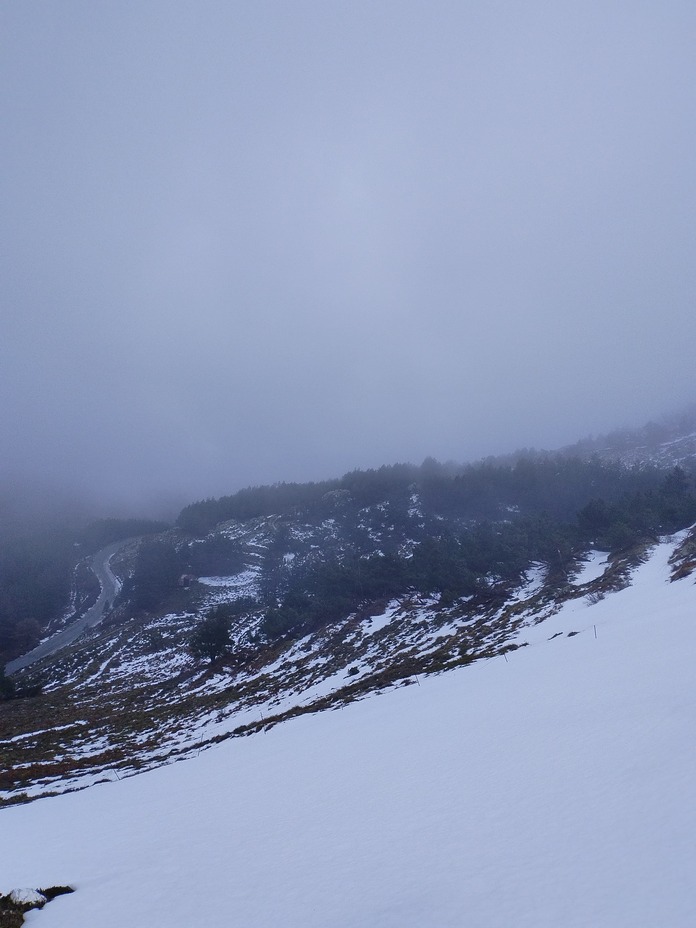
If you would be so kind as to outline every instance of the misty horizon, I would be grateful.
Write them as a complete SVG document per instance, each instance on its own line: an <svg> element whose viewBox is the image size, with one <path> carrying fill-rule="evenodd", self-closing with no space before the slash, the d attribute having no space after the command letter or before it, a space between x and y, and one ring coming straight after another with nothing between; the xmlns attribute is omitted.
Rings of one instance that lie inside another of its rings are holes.
<svg viewBox="0 0 696 928"><path fill-rule="evenodd" d="M639 427L694 402L695 270L692 253L696 206L693 165L696 70L691 46L696 10L682 2L661 8L599 5L404 3L267 3L263 7L206 0L194 7L156 0L141 7L102 9L79 0L59 9L47 3L7 5L0 12L2 97L3 336L0 342L0 494L31 500L76 501L97 515L172 515L193 500L229 494L249 485L331 479L353 470L426 459L466 462L530 447L551 450L623 427Z"/></svg>
<svg viewBox="0 0 696 928"><path fill-rule="evenodd" d="M683 429L690 430L696 421L696 404L689 405L648 422L624 424L599 434L587 433L564 445L541 447L530 445L501 450L469 459L441 459L428 455L420 461L406 460L384 460L338 472L292 478L286 475L274 480L254 481L244 484L223 486L215 492L188 495L154 494L139 501L114 499L106 495L81 493L65 485L52 485L47 481L41 484L22 475L10 476L0 490L0 525L20 525L34 521L38 527L68 517L75 527L96 519L120 518L151 519L172 523L186 506L203 500L230 496L247 488L288 483L317 483L339 480L352 472L395 466L422 467L432 461L447 468L456 469L463 466L480 464L489 460L503 462L530 454L540 454L560 452L573 454L576 445L587 445L605 440L615 446L625 435L636 440L642 431L665 430L675 434Z"/></svg>

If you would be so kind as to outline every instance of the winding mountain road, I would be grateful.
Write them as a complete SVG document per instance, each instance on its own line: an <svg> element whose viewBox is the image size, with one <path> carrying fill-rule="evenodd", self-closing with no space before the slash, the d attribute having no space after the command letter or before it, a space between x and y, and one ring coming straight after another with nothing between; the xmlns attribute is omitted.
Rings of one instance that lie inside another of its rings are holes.
<svg viewBox="0 0 696 928"><path fill-rule="evenodd" d="M127 542L119 541L102 549L92 557L90 567L99 580L101 591L95 604L80 618L41 643L30 652L9 662L4 671L9 675L28 666L74 642L86 629L94 626L103 618L106 604L111 604L121 587L121 583L111 570L109 564L111 557Z"/></svg>

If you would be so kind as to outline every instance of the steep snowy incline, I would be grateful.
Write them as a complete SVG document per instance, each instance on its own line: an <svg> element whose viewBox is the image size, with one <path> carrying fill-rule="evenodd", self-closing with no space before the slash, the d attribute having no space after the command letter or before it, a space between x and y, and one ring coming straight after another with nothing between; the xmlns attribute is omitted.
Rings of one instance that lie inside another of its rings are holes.
<svg viewBox="0 0 696 928"><path fill-rule="evenodd" d="M696 808L693 797L696 768L694 663L696 656L696 589L693 576L669 584L669 544L662 544L635 574L633 586L573 615L578 635L534 643L503 658L485 661L330 712L300 718L251 737L226 742L194 759L77 793L0 810L0 890L71 883L77 891L28 916L28 925L43 928L121 928L126 925L274 928L412 928L685 928L695 924Z"/></svg>

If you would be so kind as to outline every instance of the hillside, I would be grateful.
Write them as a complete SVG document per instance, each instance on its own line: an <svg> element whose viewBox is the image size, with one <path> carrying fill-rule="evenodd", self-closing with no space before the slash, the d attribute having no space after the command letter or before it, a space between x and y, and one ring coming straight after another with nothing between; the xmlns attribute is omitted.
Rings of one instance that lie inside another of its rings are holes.
<svg viewBox="0 0 696 928"><path fill-rule="evenodd" d="M88 566L100 564L116 592L99 596L94 624L75 641L12 675L0 706L0 828L0 922L9 890L74 887L26 920L48 926L155 924L177 925L400 926L684 926L692 924L693 805L689 798L694 770L692 668L695 644L696 493L687 435L669 435L642 462L617 455L617 440L601 439L605 451L530 452L471 465L394 465L317 484L260 486L186 507L173 527L139 525L106 521L93 527L90 547L108 546L76 563L71 600L78 617L97 596ZM75 621L68 608L56 626ZM638 435L622 451L642 446Z"/></svg>
<svg viewBox="0 0 696 928"><path fill-rule="evenodd" d="M695 705L692 682L696 643L694 576L683 568L691 556L686 532L650 547L622 590L595 597L586 595L605 565L597 555L576 579L584 595L571 598L541 624L524 606L524 620L511 640L528 646L445 673L422 676L377 697L364 696L337 711L314 714L209 748L187 761L69 795L1 810L3 888L71 884L77 891L54 901L29 921L51 928L132 924L286 926L498 926L549 928L684 928L696 919L692 882L696 818L692 795L696 756L692 735ZM529 603L534 576L519 600ZM213 731L219 720L213 712L205 722Z"/></svg>
<svg viewBox="0 0 696 928"><path fill-rule="evenodd" d="M225 560L224 541L215 553L209 539L183 558L187 535L202 539L228 520L247 525L253 519L266 518L275 536L276 556L290 529L296 542L309 539L322 557L339 555L339 545L360 557L378 553L407 554L417 543L442 535L444 529L457 536L474 522L503 522L543 514L567 523L590 501L599 499L612 506L629 494L657 488L667 472L677 464L689 476L696 471L696 415L688 411L669 420L581 441L556 453L525 451L472 464L439 463L429 458L420 466L403 464L347 473L343 477L318 483L250 487L231 496L203 500L186 507L177 520L178 535L173 540L180 558L175 568L199 575L228 575L239 569L230 555ZM0 488L0 663L10 663L36 646L42 639L81 618L98 597L98 587L90 566L93 553L117 540L164 532L166 525L141 519L101 519L90 524L81 517L79 503L19 513L18 503ZM664 530L664 520L658 512L654 518L632 526L624 519L614 519L619 535L601 539L611 547L641 535L644 529ZM135 604L147 608L159 605L156 594ZM294 558L298 552L286 545L284 554ZM133 573L133 563L126 566L126 575Z"/></svg>
<svg viewBox="0 0 696 928"><path fill-rule="evenodd" d="M233 496L187 506L174 528L113 543L98 557L120 577L121 591L113 603L100 596L98 623L70 645L14 674L8 685L18 697L0 703L0 802L13 803L135 773L193 754L214 743L266 730L299 715L340 707L426 676L513 654L554 617L627 588L632 572L658 540L696 521L696 497L692 475L685 470L627 466L620 461L529 453L511 461L489 461L455 468L432 461L352 473L328 483L251 488ZM684 540L678 576L692 569L694 540ZM108 523L94 536L111 542L120 526Z"/></svg>
<svg viewBox="0 0 696 928"><path fill-rule="evenodd" d="M565 449L568 455L585 457L594 456L606 460L621 460L624 464L642 466L651 465L663 467L681 466L692 470L696 461L696 406L692 405L679 413L664 417L658 421L652 421L640 428L631 429L627 428L615 430L605 435L586 438Z"/></svg>

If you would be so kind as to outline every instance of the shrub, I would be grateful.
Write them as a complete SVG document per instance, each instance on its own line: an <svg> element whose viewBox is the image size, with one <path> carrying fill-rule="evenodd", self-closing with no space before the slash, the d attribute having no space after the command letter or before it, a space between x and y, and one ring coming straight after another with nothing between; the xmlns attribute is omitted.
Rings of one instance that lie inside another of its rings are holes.
<svg viewBox="0 0 696 928"><path fill-rule="evenodd" d="M189 639L189 651L195 659L207 659L212 663L220 657L228 650L230 643L230 618L225 612L214 609L196 626Z"/></svg>

